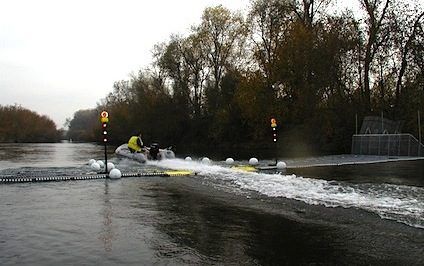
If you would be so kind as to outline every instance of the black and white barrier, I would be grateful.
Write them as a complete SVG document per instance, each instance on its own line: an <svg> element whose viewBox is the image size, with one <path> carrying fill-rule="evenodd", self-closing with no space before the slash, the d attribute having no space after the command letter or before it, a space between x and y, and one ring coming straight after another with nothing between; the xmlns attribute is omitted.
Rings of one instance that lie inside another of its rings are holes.
<svg viewBox="0 0 424 266"><path fill-rule="evenodd" d="M109 175L103 174L92 174L88 175L66 176L41 176L33 177L29 176L15 177L9 175L5 176L0 176L0 183L17 183L38 182L42 182L65 181L88 180L99 179L103 179L110 178ZM130 173L122 174L121 178L122 177L150 177L157 176L166 177L185 176L196 175L196 173L191 171L175 171L169 170L171 171L155 172L148 172Z"/></svg>

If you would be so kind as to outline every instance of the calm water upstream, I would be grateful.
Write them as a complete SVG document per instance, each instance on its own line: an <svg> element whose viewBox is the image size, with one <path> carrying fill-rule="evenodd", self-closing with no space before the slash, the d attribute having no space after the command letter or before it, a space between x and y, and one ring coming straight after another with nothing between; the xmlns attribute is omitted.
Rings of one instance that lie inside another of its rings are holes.
<svg viewBox="0 0 424 266"><path fill-rule="evenodd" d="M143 165L109 155L110 159L123 173L156 169L185 169L195 171L198 175L182 177L133 177L116 180L101 180L31 183L0 184L0 265L159 265L273 265L298 264L352 265L359 264L424 265L424 211L423 160L370 165L320 168L319 171L303 170L285 174L243 172L231 169L221 162L205 165L195 161L189 162L179 159L150 163ZM0 144L0 177L12 177L58 175L84 175L93 173L87 163L90 158L103 159L103 147L92 144ZM288 165L302 164L301 160L291 160Z"/></svg>

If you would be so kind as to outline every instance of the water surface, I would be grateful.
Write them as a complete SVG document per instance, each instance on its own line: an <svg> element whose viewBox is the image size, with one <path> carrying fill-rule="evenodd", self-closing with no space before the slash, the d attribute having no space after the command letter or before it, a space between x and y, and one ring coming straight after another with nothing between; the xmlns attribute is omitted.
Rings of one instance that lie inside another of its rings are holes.
<svg viewBox="0 0 424 266"><path fill-rule="evenodd" d="M308 174L245 173L231 169L221 162L204 165L195 161L172 160L144 165L117 158L109 153L109 159L123 172L146 171L165 169L189 169L198 173L193 177L162 177L124 178L117 180L100 180L34 183L0 184L0 260L3 265L64 265L87 264L115 265L120 264L133 265L158 264L179 265L244 264L248 265L291 264L331 264L335 265L376 264L423 265L424 229L424 190L415 182L409 183L407 176L393 174L396 182L390 182L386 173L362 177L355 181L356 170L339 169L336 173L321 172ZM92 144L68 144L0 144L0 175L18 176L51 174L62 175L93 173L87 163L90 158L102 159L103 147ZM416 165L401 164L412 177L419 180L421 172Z"/></svg>

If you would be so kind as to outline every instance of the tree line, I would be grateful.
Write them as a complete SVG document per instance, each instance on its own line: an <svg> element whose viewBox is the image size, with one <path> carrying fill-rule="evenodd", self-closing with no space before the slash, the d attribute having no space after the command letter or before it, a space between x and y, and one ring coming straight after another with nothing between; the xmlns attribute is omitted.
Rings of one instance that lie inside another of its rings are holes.
<svg viewBox="0 0 424 266"><path fill-rule="evenodd" d="M46 142L56 142L60 140L63 133L61 130L57 130L55 123L51 119L44 115L40 115L32 111L18 105L8 106L0 106L0 142L12 143L11 142L17 143Z"/></svg>
<svg viewBox="0 0 424 266"><path fill-rule="evenodd" d="M361 7L360 14L355 14L350 10L331 12L335 0L256 0L251 2L248 12L243 14L229 10L223 6L209 7L204 10L199 24L193 26L186 36L172 35L168 41L154 45L152 63L128 80L116 81L111 91L94 110L79 110L70 122L69 133L78 135L85 140L101 140L98 118L101 109L105 109L111 114L110 138L113 143L125 142L131 134L141 130L147 142L157 141L165 145L175 145L183 149L268 148L273 147L270 128L270 118L276 118L279 126L279 154L294 154L302 152L350 152L351 137L355 132L355 118L384 113L384 117L404 121L404 131L418 135L417 111L424 113L423 47L424 43L423 19L424 13L421 7L410 2L390 0L355 0Z"/></svg>

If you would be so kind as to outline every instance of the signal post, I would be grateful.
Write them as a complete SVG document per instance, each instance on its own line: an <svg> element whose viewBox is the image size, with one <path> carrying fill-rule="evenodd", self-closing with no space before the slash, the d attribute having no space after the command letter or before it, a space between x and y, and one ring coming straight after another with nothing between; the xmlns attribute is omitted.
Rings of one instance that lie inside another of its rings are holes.
<svg viewBox="0 0 424 266"><path fill-rule="evenodd" d="M100 120L102 124L103 138L104 147L105 165L105 171L106 175L108 175L107 158L107 143L108 139L107 134L107 123L109 122L108 113L107 111L102 111L100 116Z"/></svg>
<svg viewBox="0 0 424 266"><path fill-rule="evenodd" d="M277 163L278 151L277 147L277 143L278 139L277 133L278 129L277 131L278 124L277 126L277 121L274 117L272 118L271 119L271 123L272 139L274 144L275 142L275 166Z"/></svg>

